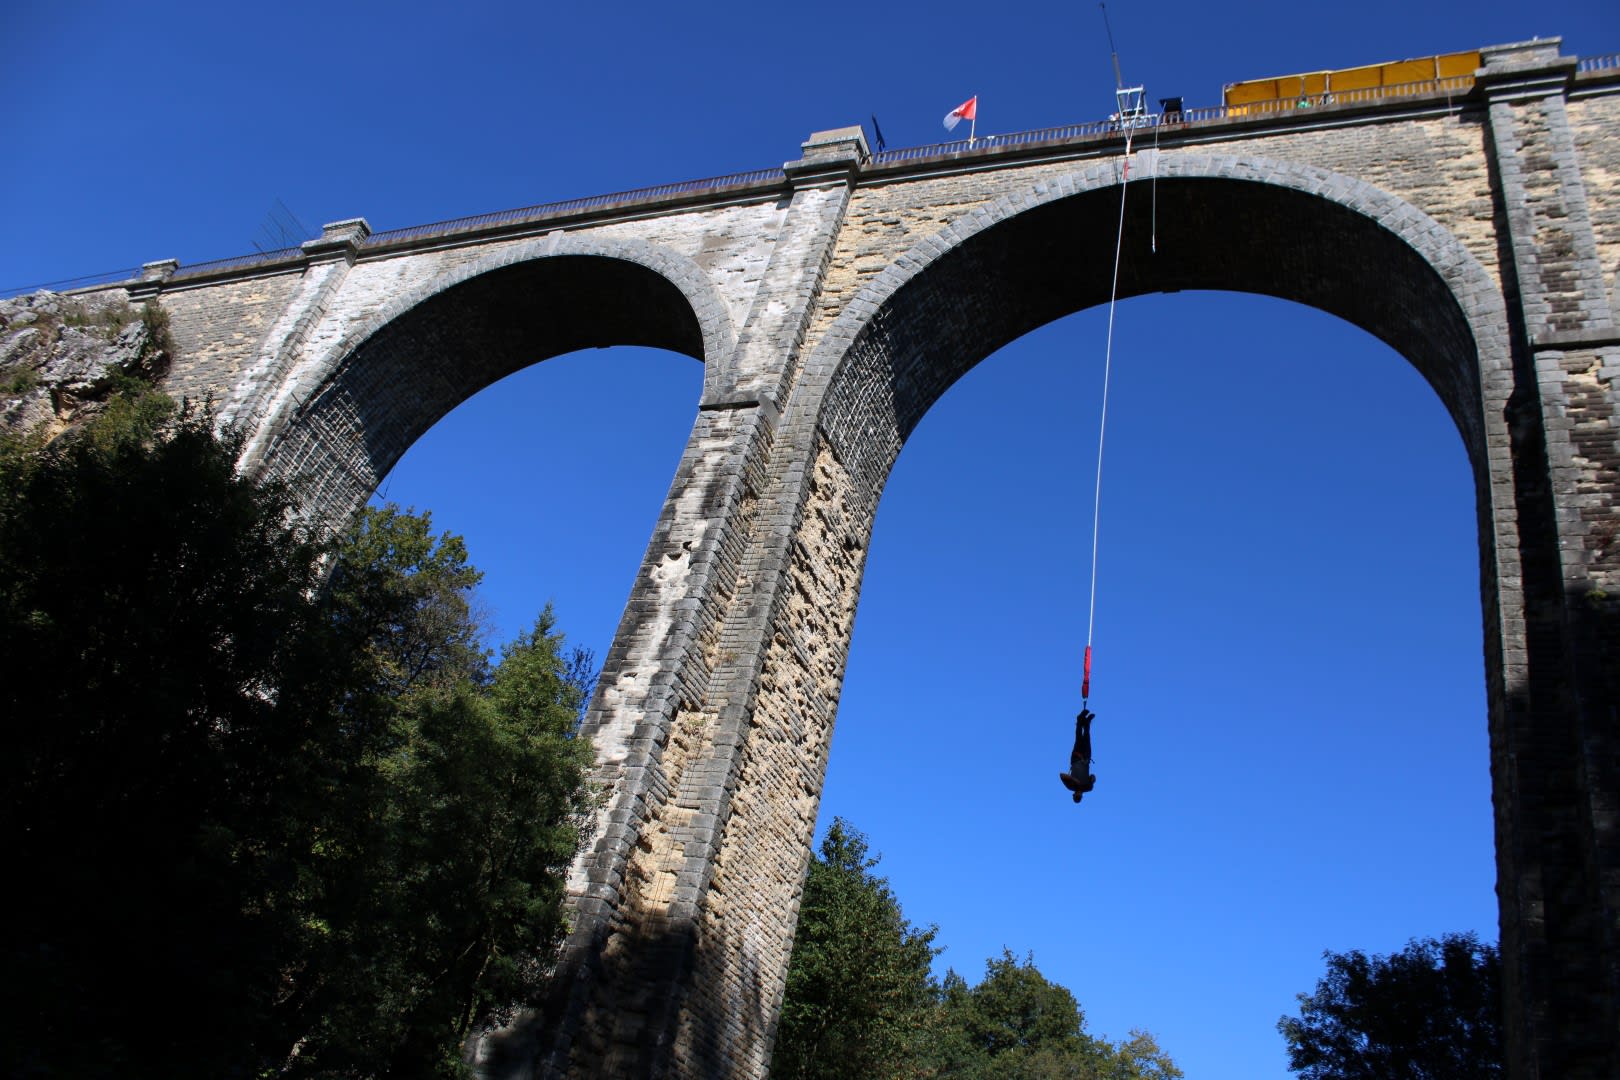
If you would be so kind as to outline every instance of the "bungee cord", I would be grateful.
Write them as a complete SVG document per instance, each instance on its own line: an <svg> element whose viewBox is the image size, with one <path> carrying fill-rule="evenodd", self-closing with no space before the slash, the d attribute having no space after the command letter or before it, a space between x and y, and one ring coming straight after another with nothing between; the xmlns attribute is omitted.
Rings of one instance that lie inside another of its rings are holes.
<svg viewBox="0 0 1620 1080"><path fill-rule="evenodd" d="M1082 705L1084 709L1089 693L1094 637L1097 590L1097 570L1100 545L1100 515L1102 474L1111 373L1111 360L1127 195L1130 178L1131 129L1127 126L1120 192L1120 199L1105 346L1105 358L1095 475L1087 634L1083 660Z"/></svg>
<svg viewBox="0 0 1620 1080"><path fill-rule="evenodd" d="M1088 708L1096 621L1097 585L1100 545L1101 493L1112 363L1112 353L1134 135L1137 128L1152 122L1142 102L1143 86L1126 88L1121 78L1117 50L1113 52L1117 111L1113 118L1124 135L1124 152L1120 162L1120 195L1115 249L1111 277L1093 496L1091 550L1087 623L1082 672L1082 709L1076 718L1075 739L1068 770L1058 776L1076 804L1097 785L1092 766L1091 725L1096 716ZM1158 131L1156 123L1152 162L1153 178L1151 245L1156 254L1156 236ZM1099 3L1107 27L1106 4ZM1108 27L1109 45L1113 49L1112 28Z"/></svg>

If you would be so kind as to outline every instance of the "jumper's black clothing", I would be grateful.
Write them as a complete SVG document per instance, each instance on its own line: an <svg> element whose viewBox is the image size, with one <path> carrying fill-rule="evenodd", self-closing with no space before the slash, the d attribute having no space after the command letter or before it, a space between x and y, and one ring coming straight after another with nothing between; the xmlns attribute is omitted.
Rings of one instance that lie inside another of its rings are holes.
<svg viewBox="0 0 1620 1080"><path fill-rule="evenodd" d="M1060 773L1060 780L1073 794L1073 801L1080 802L1084 794L1094 789L1096 778L1089 772L1092 759L1090 729L1094 714L1084 708L1076 719L1076 729L1074 745L1072 749L1069 772Z"/></svg>

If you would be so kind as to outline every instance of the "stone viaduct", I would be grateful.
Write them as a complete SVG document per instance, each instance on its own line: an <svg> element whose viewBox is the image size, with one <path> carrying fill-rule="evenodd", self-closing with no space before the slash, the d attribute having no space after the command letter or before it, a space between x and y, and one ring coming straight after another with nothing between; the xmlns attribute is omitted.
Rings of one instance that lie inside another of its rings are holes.
<svg viewBox="0 0 1620 1080"><path fill-rule="evenodd" d="M692 431L586 719L607 798L569 882L574 925L548 1005L477 1048L486 1076L759 1077L766 1075L870 530L889 469L920 417L959 376L1005 343L1051 320L1105 301L1126 163L1122 133L1092 125L871 155L855 127L814 135L783 168L371 235L363 220L336 223L301 249L189 267L157 262L117 288L167 309L180 353L166 385L175 395L208 396L250 434L244 468L303 480L329 513L358 508L413 440L469 395L523 366L590 345L649 344L700 358L707 368ZM1119 295L1186 289L1244 290L1306 303L1363 327L1407 357L1444 402L1469 453L1476 491L1509 1073L1521 1080L1620 1077L1620 329L1614 321L1620 254L1620 65L1560 56L1557 39L1488 48L1476 76L1300 109L1192 110L1136 136L1129 178L1157 177L1158 251L1126 244ZM1144 190L1126 200L1127 236L1147 235Z"/></svg>

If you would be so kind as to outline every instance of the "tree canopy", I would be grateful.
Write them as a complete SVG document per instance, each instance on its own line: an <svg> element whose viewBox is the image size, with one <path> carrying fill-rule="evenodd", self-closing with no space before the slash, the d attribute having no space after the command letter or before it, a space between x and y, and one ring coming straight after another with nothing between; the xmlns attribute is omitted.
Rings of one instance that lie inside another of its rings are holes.
<svg viewBox="0 0 1620 1080"><path fill-rule="evenodd" d="M21 1075L456 1075L461 1041L478 1024L532 997L561 931L562 874L578 842L590 748L574 735L590 662L566 647L549 610L495 661L484 647L470 597L479 578L458 538L434 535L427 516L370 508L335 542L302 523L295 490L238 476L236 441L216 436L210 419L132 384L83 430L50 443L9 436L0 441L0 711L10 751L0 759L0 832L22 880L0 939L7 978L0 994L0 1054Z"/></svg>
<svg viewBox="0 0 1620 1080"><path fill-rule="evenodd" d="M1280 1018L1278 1028L1287 1043L1290 1070L1309 1080L1471 1080L1504 1074L1500 1029L1500 962L1497 947L1481 943L1474 934L1448 934L1439 939L1414 940L1396 954L1370 956L1356 949L1345 953L1324 952L1328 970L1312 994L1299 994L1300 1016Z"/></svg>
<svg viewBox="0 0 1620 1080"><path fill-rule="evenodd" d="M790 965L773 1066L776 1075L799 1079L894 1075L906 1058L914 1033L933 1005L934 990L930 971L937 928L917 929L908 922L884 878L871 873L879 860L871 856L865 836L835 818L809 868Z"/></svg>
<svg viewBox="0 0 1620 1080"><path fill-rule="evenodd" d="M931 1038L922 1046L924 1066L916 1075L965 1080L1003 1080L1007 1077L1052 1080L1176 1080L1184 1075L1148 1032L1135 1030L1119 1045L1088 1033L1082 1008L1068 989L1045 978L1028 955L1021 961L1005 948L1001 956L987 960L984 978L974 987L952 970L943 979Z"/></svg>
<svg viewBox="0 0 1620 1080"><path fill-rule="evenodd" d="M789 1079L861 1077L913 1080L1000 1080L1011 1077L1047 1080L1175 1080L1183 1075L1147 1032L1134 1031L1119 1045L1087 1033L1083 1014L1071 991L1046 979L1028 956L1021 962L1009 951L987 961L985 978L974 987L952 970L940 982L930 974L937 928L918 930L907 921L886 879L872 873L879 860L870 854L866 837L836 818L809 868L789 972L772 1073Z"/></svg>

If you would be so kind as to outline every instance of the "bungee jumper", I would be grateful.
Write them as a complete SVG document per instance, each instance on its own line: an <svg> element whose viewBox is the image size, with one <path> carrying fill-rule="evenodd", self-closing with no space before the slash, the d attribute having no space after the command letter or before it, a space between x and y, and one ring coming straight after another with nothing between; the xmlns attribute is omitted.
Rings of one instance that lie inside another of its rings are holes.
<svg viewBox="0 0 1620 1080"><path fill-rule="evenodd" d="M1073 800L1076 804L1082 801L1083 795L1093 790L1097 779L1090 771L1092 759L1090 727L1095 715L1084 706L1076 718L1075 738L1070 760L1069 772L1060 773L1060 779L1064 786L1073 793Z"/></svg>
<svg viewBox="0 0 1620 1080"><path fill-rule="evenodd" d="M1091 725L1096 716L1088 707L1091 671L1091 646L1087 644L1084 654L1082 684L1082 708L1076 719L1075 733L1068 771L1059 774L1061 783L1072 793L1074 803L1080 803L1084 795L1092 791L1096 784L1096 777L1091 771L1092 759Z"/></svg>
<svg viewBox="0 0 1620 1080"><path fill-rule="evenodd" d="M1116 98L1119 110L1115 115L1125 136L1120 182L1120 204L1108 314L1107 338L1105 345L1094 489L1088 616L1082 671L1082 708L1076 719L1075 735L1068 771L1059 773L1061 783L1071 792L1076 805L1096 787L1096 777L1091 771L1092 762L1091 725L1096 716L1088 707L1096 610L1102 471L1114 329L1125 221L1126 197L1130 181L1130 160L1134 129L1152 123L1157 137L1157 117L1148 117L1142 105L1144 88L1124 86L1104 3L1099 3L1107 31L1116 81ZM1151 248L1156 254L1156 200L1155 221ZM1155 148L1153 174L1156 186L1157 170L1157 152Z"/></svg>

